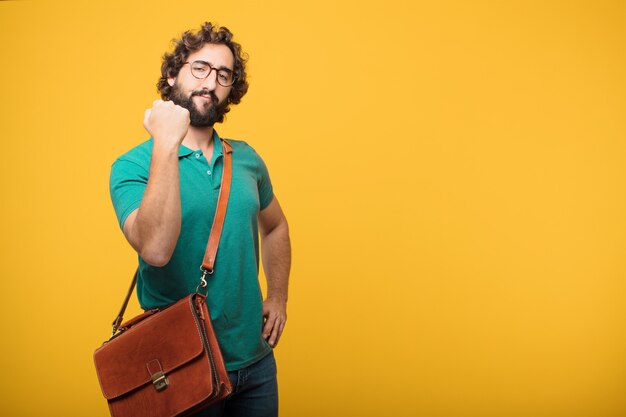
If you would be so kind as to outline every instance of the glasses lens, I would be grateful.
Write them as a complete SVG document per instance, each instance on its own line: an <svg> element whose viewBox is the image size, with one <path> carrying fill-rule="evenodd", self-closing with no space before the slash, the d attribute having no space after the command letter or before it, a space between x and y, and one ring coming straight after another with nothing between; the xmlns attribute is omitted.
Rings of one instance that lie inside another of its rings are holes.
<svg viewBox="0 0 626 417"><path fill-rule="evenodd" d="M221 85L225 87L231 86L234 82L234 77L232 73L232 72L225 70L219 70L217 73L217 82Z"/></svg>
<svg viewBox="0 0 626 417"><path fill-rule="evenodd" d="M191 71L193 76L197 78L202 78L200 79L206 78L210 71L210 66L204 63L197 61L191 63Z"/></svg>

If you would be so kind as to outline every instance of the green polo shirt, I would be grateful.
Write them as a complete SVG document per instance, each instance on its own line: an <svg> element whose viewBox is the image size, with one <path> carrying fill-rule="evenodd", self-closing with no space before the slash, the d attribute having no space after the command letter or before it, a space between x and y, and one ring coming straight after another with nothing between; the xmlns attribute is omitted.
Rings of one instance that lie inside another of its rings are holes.
<svg viewBox="0 0 626 417"><path fill-rule="evenodd" d="M246 142L228 139L232 147L233 171L231 190L225 221L217 254L214 273L208 277L208 304L214 328L218 338L227 369L231 371L245 367L259 360L272 350L262 336L262 297L258 279L259 260L258 213L269 205L273 198L272 186L266 166L260 156ZM214 150L210 161L198 150L193 150L181 145L179 151L179 163L182 218L181 232L172 257L168 264L162 267L150 266L139 256L139 272L137 284L137 295L142 309L148 309L172 303L195 291L201 276L200 270L215 212L223 169L223 151L219 136L214 132ZM119 224L122 229L127 216L140 205L147 183L153 144L150 138L118 158L112 165L110 180L110 193Z"/></svg>

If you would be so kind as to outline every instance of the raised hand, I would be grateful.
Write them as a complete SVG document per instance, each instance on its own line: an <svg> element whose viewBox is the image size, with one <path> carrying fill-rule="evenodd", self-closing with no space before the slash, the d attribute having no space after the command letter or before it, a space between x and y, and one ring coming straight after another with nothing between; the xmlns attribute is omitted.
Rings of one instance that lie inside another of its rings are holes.
<svg viewBox="0 0 626 417"><path fill-rule="evenodd" d="M175 104L171 101L155 100L151 109L147 109L144 114L144 126L153 138L155 146L161 146L177 149L182 142L188 130L190 122L189 111L182 107Z"/></svg>

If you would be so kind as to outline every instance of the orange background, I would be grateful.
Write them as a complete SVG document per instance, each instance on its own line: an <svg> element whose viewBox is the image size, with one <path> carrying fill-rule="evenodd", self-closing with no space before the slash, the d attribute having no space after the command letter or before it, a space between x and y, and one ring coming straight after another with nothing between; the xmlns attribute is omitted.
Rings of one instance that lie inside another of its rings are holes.
<svg viewBox="0 0 626 417"><path fill-rule="evenodd" d="M107 416L93 366L92 353L109 334L109 326L127 289L136 259L116 223L108 192L108 172L115 157L148 137L142 126L143 112L155 98L161 58L171 39L209 19L230 28L249 55L250 92L217 129L223 136L246 140L264 157L289 223L294 248L287 329L277 350L282 416L558 417L626 417L625 211L626 145L626 4L621 1L507 1L375 2L322 0L314 2L82 2L0 1L1 100L0 207L2 278L0 369L0 414L10 416Z"/></svg>

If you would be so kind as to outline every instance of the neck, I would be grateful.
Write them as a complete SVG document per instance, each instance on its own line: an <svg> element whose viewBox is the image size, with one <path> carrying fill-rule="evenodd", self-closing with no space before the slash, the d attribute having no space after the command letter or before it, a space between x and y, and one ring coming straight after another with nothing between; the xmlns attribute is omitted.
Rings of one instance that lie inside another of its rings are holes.
<svg viewBox="0 0 626 417"><path fill-rule="evenodd" d="M189 126L188 132L182 142L183 145L193 150L202 150L206 155L213 146L213 133L214 131L213 126L205 127L199 127Z"/></svg>

